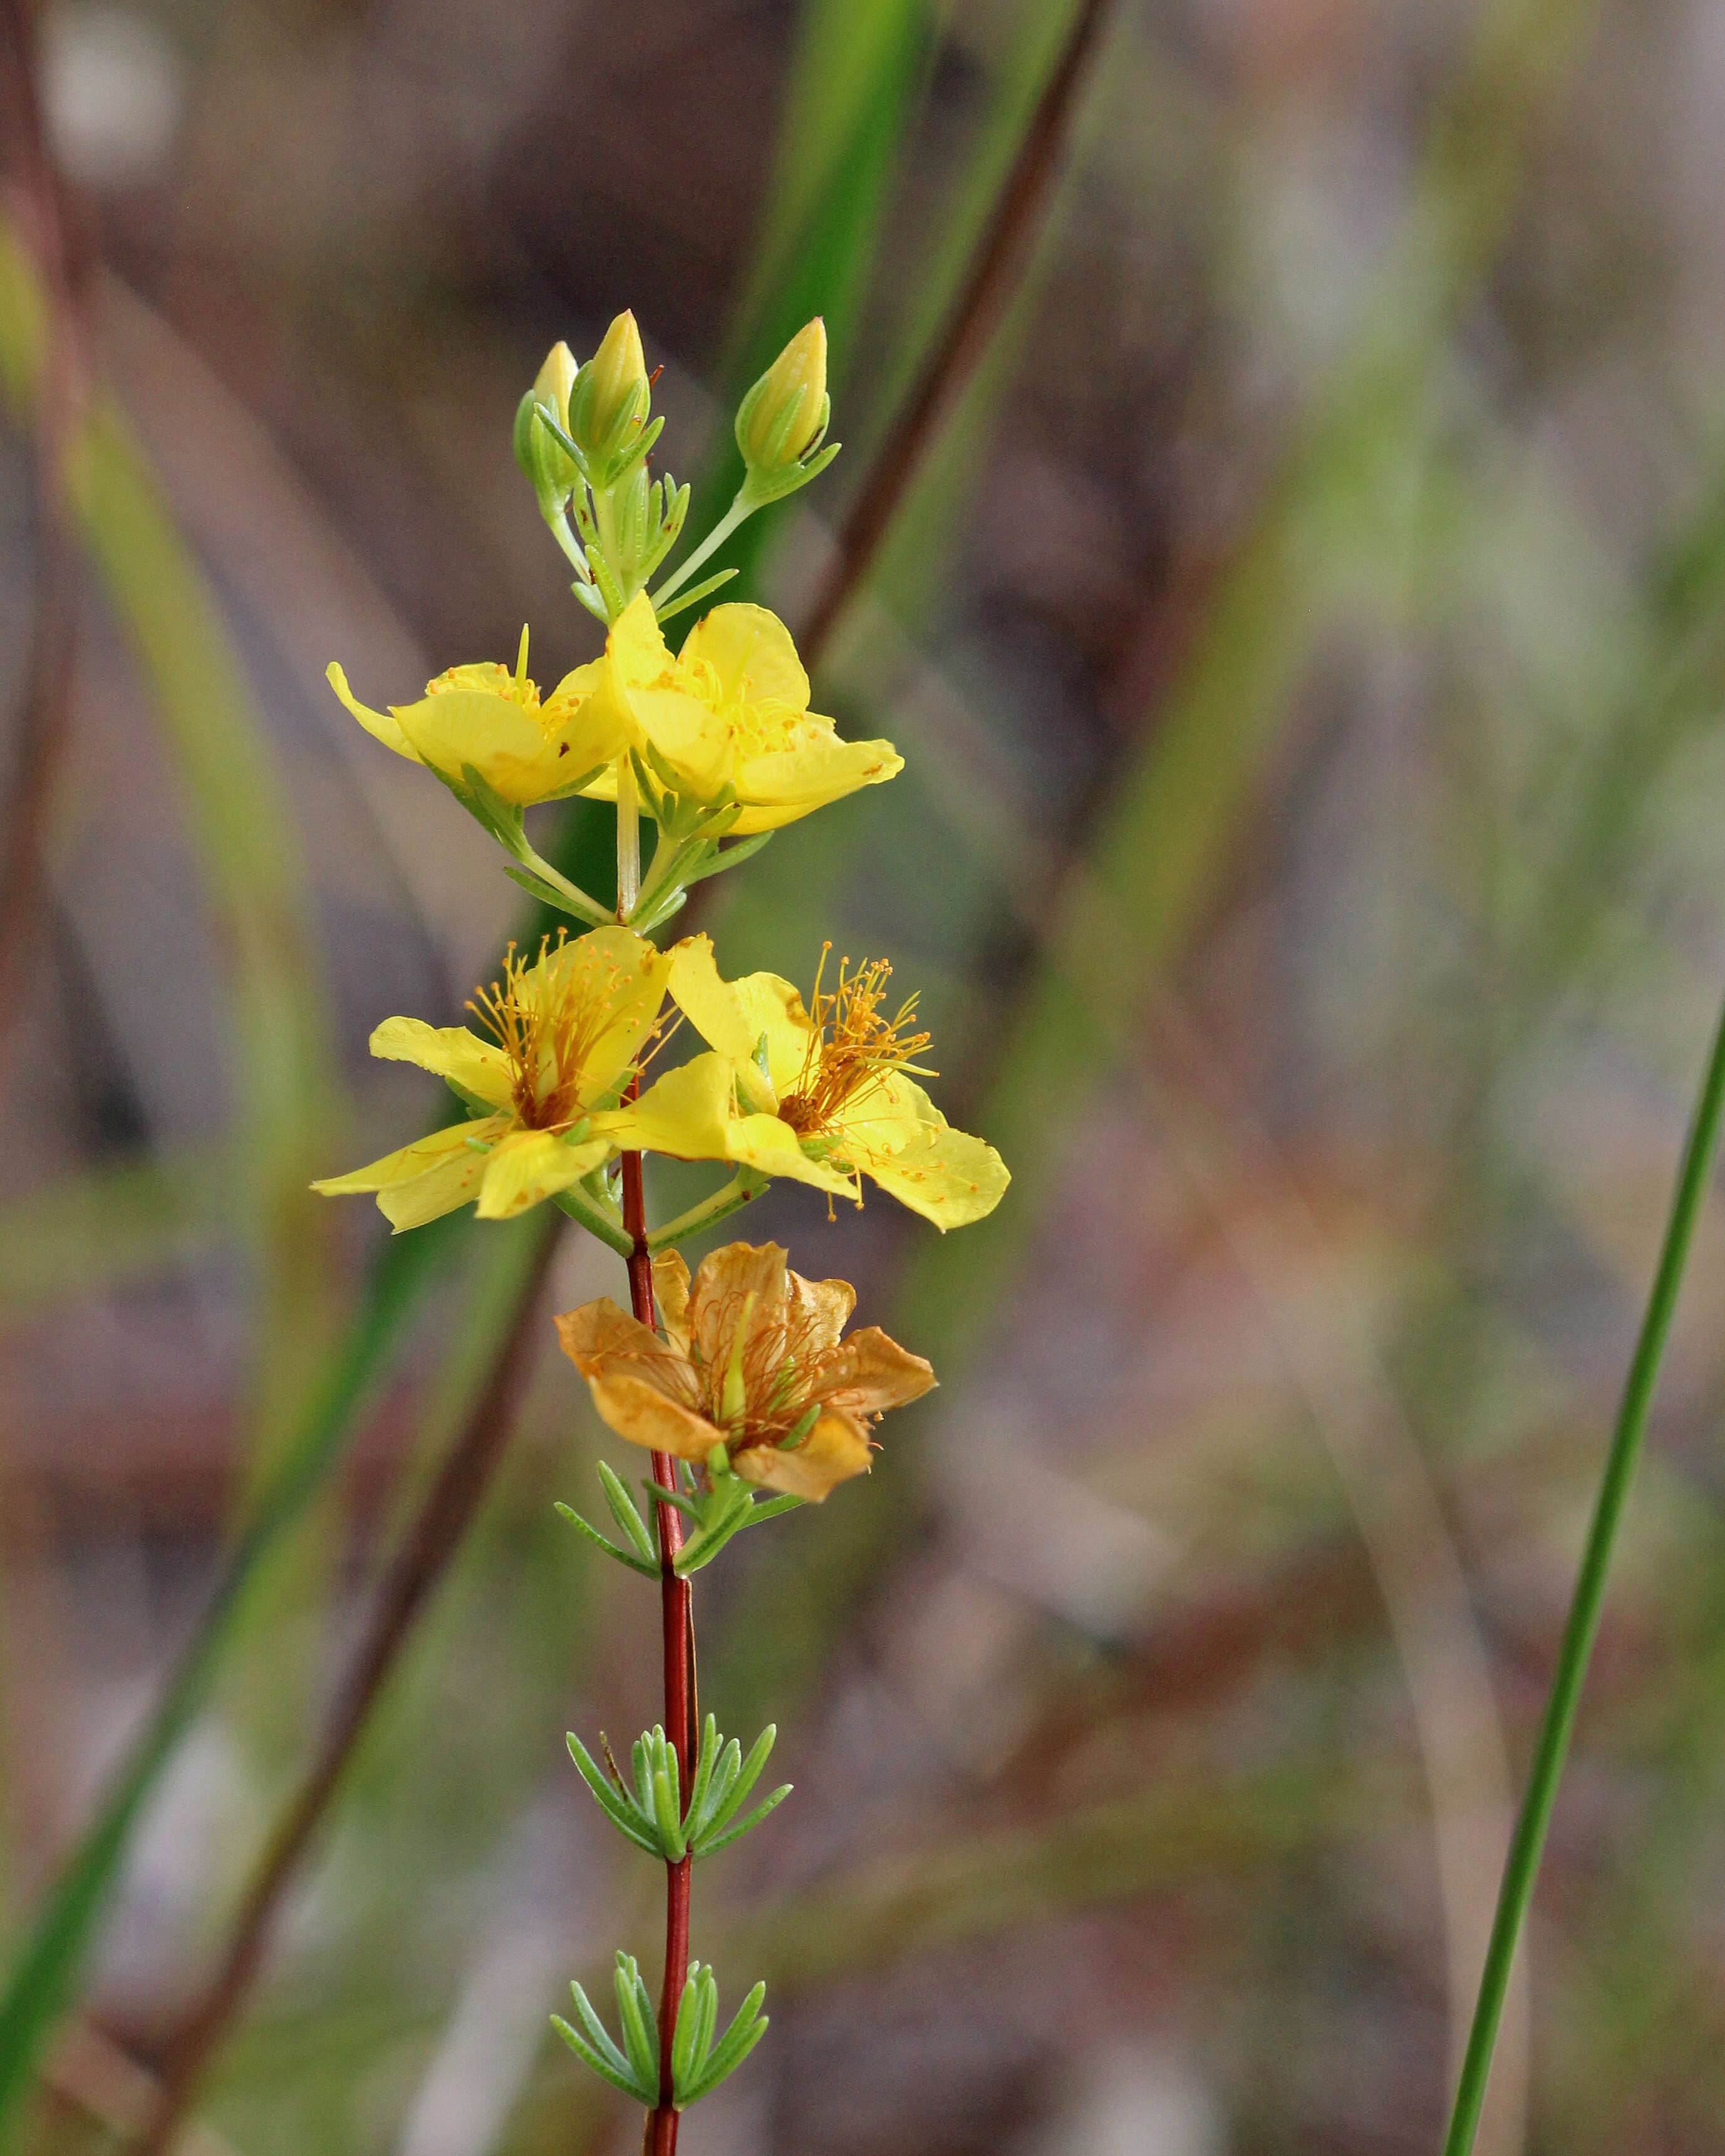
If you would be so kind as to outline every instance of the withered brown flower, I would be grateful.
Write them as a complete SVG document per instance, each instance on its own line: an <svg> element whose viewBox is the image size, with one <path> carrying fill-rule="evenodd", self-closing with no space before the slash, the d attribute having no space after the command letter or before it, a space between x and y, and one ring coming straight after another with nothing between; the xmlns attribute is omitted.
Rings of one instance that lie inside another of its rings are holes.
<svg viewBox="0 0 1725 2156"><path fill-rule="evenodd" d="M654 1280L665 1339L604 1297L557 1318L562 1348L588 1379L598 1414L616 1433L640 1446L703 1464L721 1444L736 1475L771 1489L819 1502L837 1483L870 1467L869 1426L886 1410L919 1397L936 1383L931 1366L872 1326L841 1338L855 1303L855 1290L841 1281L809 1281L788 1268L783 1247L734 1243L707 1255L691 1278L680 1255L665 1252L654 1260Z"/></svg>

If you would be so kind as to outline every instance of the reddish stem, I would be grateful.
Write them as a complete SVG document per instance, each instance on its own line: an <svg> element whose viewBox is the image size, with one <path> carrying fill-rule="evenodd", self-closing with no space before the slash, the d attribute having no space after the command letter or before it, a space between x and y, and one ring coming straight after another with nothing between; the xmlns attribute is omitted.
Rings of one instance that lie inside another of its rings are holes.
<svg viewBox="0 0 1725 2156"><path fill-rule="evenodd" d="M675 1573L673 1563L682 1542L681 1516L675 1507L660 1502L655 1507L660 1559L665 1732L678 1758L680 1789L685 1807L697 1750L693 1625L690 1583ZM643 2156L675 2156L679 2116L672 2100L672 2052L677 2010L688 1973L691 1859L667 1864L666 1927L664 1975L658 2016L660 2076L659 2103L646 2119ZM621 1158L624 1225L634 1245L627 1263L633 1312L638 1321L651 1328L656 1326L650 1260L646 1238L641 1155L632 1152ZM669 1454L651 1454L654 1480L665 1488L675 1488L675 1462Z"/></svg>

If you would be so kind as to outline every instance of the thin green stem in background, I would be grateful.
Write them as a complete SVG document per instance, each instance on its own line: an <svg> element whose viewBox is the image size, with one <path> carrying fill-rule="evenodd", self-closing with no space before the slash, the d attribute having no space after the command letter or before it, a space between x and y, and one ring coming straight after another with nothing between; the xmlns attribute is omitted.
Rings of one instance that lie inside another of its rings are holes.
<svg viewBox="0 0 1725 2156"><path fill-rule="evenodd" d="M1680 1288L1717 1147L1725 1106L1725 1010L1722 1012L1682 1162L1656 1277L1628 1376L1586 1543L1527 1789L1509 1850L1471 2030L1444 2148L1444 2156L1470 2156L1482 2109L1496 2039L1516 1948L1532 1897L1553 1806L1568 1752L1599 1619L1613 1546L1640 1450Z"/></svg>

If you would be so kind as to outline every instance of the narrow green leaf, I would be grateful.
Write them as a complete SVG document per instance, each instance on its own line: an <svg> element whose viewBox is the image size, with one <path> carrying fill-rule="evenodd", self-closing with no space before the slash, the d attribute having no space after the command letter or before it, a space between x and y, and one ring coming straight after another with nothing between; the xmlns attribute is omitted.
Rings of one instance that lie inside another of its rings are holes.
<svg viewBox="0 0 1725 2156"><path fill-rule="evenodd" d="M705 1857L718 1852L736 1842L757 1825L792 1792L793 1785L786 1784L780 1787L752 1813L728 1830L705 1841L696 1851L697 1856Z"/></svg>
<svg viewBox="0 0 1725 2156"><path fill-rule="evenodd" d="M627 2061L617 2051L595 2015L591 2023L605 2042L606 2051L603 2054L560 2015L551 2016L552 2025L575 2054L597 2074L633 2099L649 2105L656 2099L656 2092L644 2094ZM591 2013L578 1985L573 1987L579 2005Z"/></svg>
<svg viewBox="0 0 1725 2156"><path fill-rule="evenodd" d="M649 1831L628 1799L615 1789L572 1732L567 1733L568 1749L579 1773L603 1812L618 1830L646 1853L655 1856L662 1854L657 1837Z"/></svg>
<svg viewBox="0 0 1725 2156"><path fill-rule="evenodd" d="M672 2067L674 2094L689 2084L698 2057L697 2043L700 2019L701 1964L691 1963L679 2003L673 2042Z"/></svg>
<svg viewBox="0 0 1725 2156"><path fill-rule="evenodd" d="M614 1985L629 2062L637 2076L638 2086L654 2090L655 2101L659 2076L657 2034L653 2026L650 2008L644 2011L644 1994L635 1960L619 1951L617 1958Z"/></svg>
<svg viewBox="0 0 1725 2156"><path fill-rule="evenodd" d="M688 2100L691 2103L710 2092L741 2064L764 2034L770 2022L764 2016L757 2020L765 1995L765 1982L759 1982L749 1992L724 2035L712 2052L706 2069L690 2092Z"/></svg>
<svg viewBox="0 0 1725 2156"><path fill-rule="evenodd" d="M657 1564L649 1564L611 1542L572 1508L558 1501L556 1510L594 1546L620 1563L644 1575L656 1579L660 1576Z"/></svg>
<svg viewBox="0 0 1725 2156"><path fill-rule="evenodd" d="M696 1832L720 1748L715 1716L707 1714L697 1751L696 1767L691 1786L685 1815L686 1829L691 1839Z"/></svg>
<svg viewBox="0 0 1725 2156"><path fill-rule="evenodd" d="M723 1827L743 1801L763 1768L776 1741L776 1725L769 1724L761 1732L722 1804L716 1804L708 1830L714 1832ZM739 1748L733 1738L732 1749Z"/></svg>
<svg viewBox="0 0 1725 2156"><path fill-rule="evenodd" d="M635 1548L640 1557L649 1563L655 1573L659 1570L657 1553L645 1524L625 1486L605 1461L598 1462L598 1471L606 1499L615 1522Z"/></svg>

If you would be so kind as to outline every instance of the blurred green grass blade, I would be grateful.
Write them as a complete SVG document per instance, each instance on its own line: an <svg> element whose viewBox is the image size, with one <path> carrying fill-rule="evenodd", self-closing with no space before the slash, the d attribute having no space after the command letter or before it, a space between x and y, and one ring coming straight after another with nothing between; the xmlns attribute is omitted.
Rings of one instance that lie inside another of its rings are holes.
<svg viewBox="0 0 1725 2156"><path fill-rule="evenodd" d="M232 955L243 1109L237 1186L264 1221L266 1306L280 1351L261 1358L273 1399L276 1440L264 1450L257 1499L218 1592L157 1708L38 1914L0 2001L0 2143L10 2141L37 2055L55 2017L69 2001L136 1820L268 1579L266 1564L320 1491L459 1226L452 1219L383 1246L363 1301L332 1359L321 1332L321 1253L328 1217L305 1188L326 1142L326 1050L295 846L244 682L203 582L112 405L97 405L74 453L72 489L86 536L150 679L192 814L218 925ZM41 362L45 317L33 270L8 225L0 220L0 382L13 404L27 409ZM600 815L566 813L560 865L607 876L609 849L598 844ZM552 923L536 908L526 933L535 939Z"/></svg>
<svg viewBox="0 0 1725 2156"><path fill-rule="evenodd" d="M1420 459L1426 388L1461 305L1486 269L1514 210L1528 137L1541 104L1577 54L1596 8L1591 0L1517 0L1492 11L1468 70L1440 112L1399 244L1348 355L1271 493L1258 526L1219 588L1196 644L1145 746L1113 783L1087 859L1070 880L1001 1054L999 1075L975 1122L1014 1168L1014 1188L989 1220L925 1248L906 1281L904 1307L916 1312L922 1340L955 1368L972 1349L1014 1270L1059 1171L1060 1135L1075 1123L1156 982L1165 976L1217 890L1255 797L1264 762L1323 621L1327 565L1340 543L1353 546L1389 516L1405 472Z"/></svg>
<svg viewBox="0 0 1725 2156"><path fill-rule="evenodd" d="M1158 982L1167 977L1221 883L1301 674L1325 622L1331 566L1390 518L1423 452L1426 389L1461 307L1486 268L1513 212L1531 129L1590 26L1597 0L1512 0L1492 11L1465 73L1440 110L1399 239L1350 346L1296 442L1143 743L1111 785L1091 846L1067 880L1016 1009L1004 1022L995 1080L968 1122L1000 1150L1015 1179L997 1213L957 1234L922 1239L896 1297L897 1323L948 1382L960 1375L1011 1285L1060 1173L1062 1149ZM737 1713L757 1712L807 1681L913 1496L913 1448L901 1441L880 1455L869 1506L824 1509L759 1565L751 1627L709 1650Z"/></svg>
<svg viewBox="0 0 1725 2156"><path fill-rule="evenodd" d="M465 1230L460 1214L383 1242L372 1265L362 1301L278 1463L194 1635L97 1813L47 1895L0 1998L0 2147L9 2145L39 2052L56 2017L74 1995L78 1976L125 1857L130 1834L161 1774L208 1693L215 1671L252 1610L269 1560L306 1512L341 1458L398 1344ZM558 843L547 850L555 866L600 890L614 870L606 811L578 801L563 811ZM476 1305L495 1342L513 1319L513 1306L485 1286L492 1276L520 1270L519 1238L503 1237L482 1253ZM557 925L545 908L535 907L516 940L532 944ZM474 1370L484 1367L476 1327L456 1349Z"/></svg>
<svg viewBox="0 0 1725 2156"><path fill-rule="evenodd" d="M825 312L836 371L845 365L845 345L861 302L896 156L932 41L928 0L805 0L783 95L778 136L752 259L727 336L721 372L726 383L745 388L812 312ZM819 284L825 303L798 313L785 300L788 288Z"/></svg>
<svg viewBox="0 0 1725 2156"><path fill-rule="evenodd" d="M104 1798L99 1814L47 1896L0 1999L0 2143L10 2143L39 2051L57 2017L72 2000L81 1966L121 1864L132 1829L171 1755L202 1705L214 1670L246 1614L248 1598L264 1575L263 1559L300 1517L342 1450L346 1436L377 1386L429 1284L448 1256L459 1229L454 1217L410 1235L391 1238L381 1249L372 1270L362 1314L327 1373L251 1523L239 1538L212 1602L142 1735Z"/></svg>
<svg viewBox="0 0 1725 2156"><path fill-rule="evenodd" d="M765 218L717 385L726 417L712 463L696 487L687 529L698 537L726 510L744 475L727 416L745 390L807 320L822 314L829 332L835 439L845 438L840 398L902 145L919 101L931 42L927 0L812 0L805 12L788 85ZM783 511L774 507L757 514L714 556L712 566L754 573Z"/></svg>
<svg viewBox="0 0 1725 2156"><path fill-rule="evenodd" d="M230 1168L236 1224L249 1262L253 1340L244 1446L246 1495L260 1488L317 1383L340 1321L333 1224L310 1187L340 1125L340 1094L308 884L292 809L250 685L209 584L116 403L98 388L65 449L66 487L80 533L146 685L223 960L221 985L235 1104ZM8 227L0 239L0 379L21 412L31 408L45 363L42 302L29 259ZM291 1684L270 1696L290 1701Z"/></svg>
<svg viewBox="0 0 1725 2156"><path fill-rule="evenodd" d="M984 108L959 162L957 182L942 205L938 231L891 341L884 368L870 388L870 407L845 424L851 453L860 464L886 421L904 403L954 305L1049 77L1060 59L1081 0L1016 0L995 29L999 54L990 74Z"/></svg>
<svg viewBox="0 0 1725 2156"><path fill-rule="evenodd" d="M0 1209L0 1326L16 1322L60 1301L126 1284L206 1253L234 1231L237 1212L233 1163L228 1148L213 1147L162 1158L133 1159L74 1173Z"/></svg>

